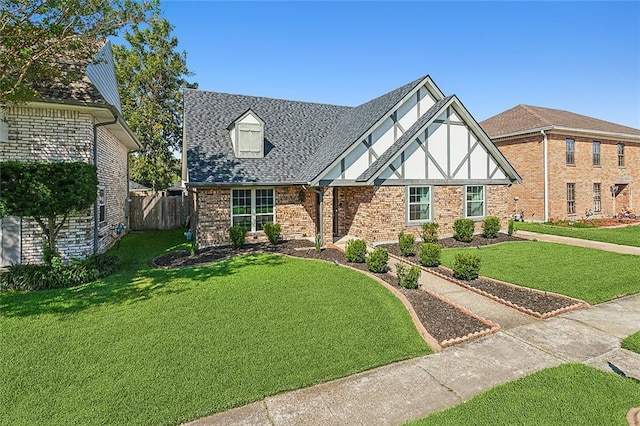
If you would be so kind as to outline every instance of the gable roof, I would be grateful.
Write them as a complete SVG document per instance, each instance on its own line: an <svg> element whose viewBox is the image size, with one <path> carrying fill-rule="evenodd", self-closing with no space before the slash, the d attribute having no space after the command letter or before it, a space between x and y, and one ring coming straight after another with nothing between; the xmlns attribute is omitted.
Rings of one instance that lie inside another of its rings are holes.
<svg viewBox="0 0 640 426"><path fill-rule="evenodd" d="M562 110L520 104L510 109L481 122L480 125L491 138L497 138L556 128L579 130L583 132L593 131L614 134L620 134L640 136L640 130L630 127Z"/></svg>

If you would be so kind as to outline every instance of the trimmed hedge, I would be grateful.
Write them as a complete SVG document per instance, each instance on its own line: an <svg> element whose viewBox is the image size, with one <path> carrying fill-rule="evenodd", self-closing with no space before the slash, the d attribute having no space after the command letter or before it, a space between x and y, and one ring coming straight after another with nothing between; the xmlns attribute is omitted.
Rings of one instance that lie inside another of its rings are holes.
<svg viewBox="0 0 640 426"><path fill-rule="evenodd" d="M474 221L470 219L459 218L455 220L453 225L454 231L454 238L459 241L466 242L471 242L473 238L474 228Z"/></svg>
<svg viewBox="0 0 640 426"><path fill-rule="evenodd" d="M365 262L367 251L366 242L361 239L354 239L349 241L348 240L345 250L345 256L348 261L354 263L361 263Z"/></svg>
<svg viewBox="0 0 640 426"><path fill-rule="evenodd" d="M415 254L415 236L412 234L407 234L402 232L398 235L399 243L399 249L402 255L406 257Z"/></svg>
<svg viewBox="0 0 640 426"><path fill-rule="evenodd" d="M442 249L439 244L429 243L421 243L419 251L420 262L423 266L430 267L435 267L440 265L441 249Z"/></svg>
<svg viewBox="0 0 640 426"><path fill-rule="evenodd" d="M480 269L481 260L476 254L459 253L455 255L453 267L453 274L455 278L467 281L478 278Z"/></svg>
<svg viewBox="0 0 640 426"><path fill-rule="evenodd" d="M377 247L367 256L365 260L369 271L376 273L383 273L387 271L388 267L389 254L387 249L381 247Z"/></svg>
<svg viewBox="0 0 640 426"><path fill-rule="evenodd" d="M483 233L484 237L489 238L496 238L498 233L500 229L500 218L493 216L489 216L484 219L483 224Z"/></svg>
<svg viewBox="0 0 640 426"><path fill-rule="evenodd" d="M21 264L10 266L7 272L0 274L0 290L12 290L25 291L64 288L88 283L107 276L118 270L118 257L108 254L93 256L81 261L76 259L67 265L55 260L52 264Z"/></svg>
<svg viewBox="0 0 640 426"><path fill-rule="evenodd" d="M278 243L281 235L281 225L277 223L268 223L263 225L263 229L270 243L274 245Z"/></svg>
<svg viewBox="0 0 640 426"><path fill-rule="evenodd" d="M234 248L238 249L244 246L246 234L248 231L246 227L242 226L234 226L229 228L229 233L230 239Z"/></svg>
<svg viewBox="0 0 640 426"><path fill-rule="evenodd" d="M398 279L398 284L403 287L409 289L414 289L418 288L418 280L421 274L421 269L417 266L406 266L400 263L396 263L396 271Z"/></svg>
<svg viewBox="0 0 640 426"><path fill-rule="evenodd" d="M422 225L422 231L421 236L424 243L438 243L438 232L439 224L436 222L427 222Z"/></svg>

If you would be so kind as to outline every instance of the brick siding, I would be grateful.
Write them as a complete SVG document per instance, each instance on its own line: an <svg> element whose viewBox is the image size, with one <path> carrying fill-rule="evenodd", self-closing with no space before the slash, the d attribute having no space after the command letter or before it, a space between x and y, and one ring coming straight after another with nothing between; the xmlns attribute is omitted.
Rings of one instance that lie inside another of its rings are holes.
<svg viewBox="0 0 640 426"><path fill-rule="evenodd" d="M583 218L586 211L594 209L593 190L593 183L601 183L601 212L593 217L610 217L625 205L637 209L640 203L640 144L636 143L624 142L625 167L618 168L617 145L618 141L609 139L580 137L549 133L548 137L549 219ZM496 145L523 178L523 184L514 184L509 190L507 211L511 212L514 207L514 197L519 197L518 207L524 210L526 219L540 221L544 220L544 200L543 151L542 134L527 138L516 138L505 141L496 141ZM575 214L571 215L567 214L567 183L575 183ZM566 138L575 139L574 165L566 165ZM592 159L592 145L594 141L600 141L600 166L594 166ZM624 181L630 184L620 186L620 191L613 200L609 191L610 186Z"/></svg>
<svg viewBox="0 0 640 426"><path fill-rule="evenodd" d="M74 110L25 106L14 106L6 109L9 141L0 143L0 161L10 160L27 161L79 161L93 163L93 125L95 121L92 115ZM102 229L104 236L98 241L101 253L114 242L114 237L110 231L118 223L126 223L124 205L127 195L127 149L107 130L100 127L98 141L98 176L100 184L105 186L107 198L107 221ZM57 237L57 247L63 259L83 258L93 253L93 207L88 210L69 217ZM21 231L22 245L21 262L26 263L37 263L41 261L42 251L42 238L40 226L33 219L23 218Z"/></svg>

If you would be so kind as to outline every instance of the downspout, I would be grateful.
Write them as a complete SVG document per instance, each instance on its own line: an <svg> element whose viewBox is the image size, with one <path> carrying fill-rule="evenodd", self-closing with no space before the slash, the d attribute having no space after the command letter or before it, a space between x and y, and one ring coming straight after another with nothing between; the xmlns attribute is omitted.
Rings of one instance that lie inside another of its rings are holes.
<svg viewBox="0 0 640 426"><path fill-rule="evenodd" d="M543 200L544 208L544 222L548 222L549 218L548 199L548 139L547 135L544 130L540 131L543 136L543 171L544 177L543 176L544 185L544 202Z"/></svg>
<svg viewBox="0 0 640 426"><path fill-rule="evenodd" d="M324 227L323 220L323 196L324 192L317 189L312 189L314 190L312 191L318 195L318 200L319 206L318 204L319 219L318 217L319 223L319 228L320 228L319 232L321 236L321 241L322 245L324 245L323 236Z"/></svg>
<svg viewBox="0 0 640 426"><path fill-rule="evenodd" d="M98 154L97 149L98 141L98 137L97 133L98 127L114 124L118 122L117 116L112 112L114 119L113 121L98 123L93 125L93 163L97 170L98 164ZM98 228L99 224L98 211L98 200L94 204L94 212L93 247L93 255L97 254L98 250Z"/></svg>

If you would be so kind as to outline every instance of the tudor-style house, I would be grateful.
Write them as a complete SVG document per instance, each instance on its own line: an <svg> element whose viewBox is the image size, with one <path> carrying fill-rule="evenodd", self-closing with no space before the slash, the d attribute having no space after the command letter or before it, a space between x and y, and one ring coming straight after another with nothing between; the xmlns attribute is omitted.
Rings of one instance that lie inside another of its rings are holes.
<svg viewBox="0 0 640 426"><path fill-rule="evenodd" d="M625 208L640 208L640 130L633 128L562 110L525 105L519 105L479 123L495 144L522 176L523 183L509 188L509 210L515 209L524 210L526 220L543 221L562 219L579 219L587 217L612 217Z"/></svg>
<svg viewBox="0 0 640 426"><path fill-rule="evenodd" d="M87 211L69 217L58 235L57 247L63 259L82 258L95 253L102 253L114 243L119 236L117 231L119 223L126 226L128 219L128 153L139 148L139 143L123 119L110 42L106 42L98 51L93 62L87 65L82 80L67 84L42 82L39 98L32 102L8 106L0 109L5 118L0 121L0 161L10 160L23 161L79 161L96 164L99 184L96 205ZM42 252L42 240L41 229L34 220L26 217L5 217L0 219L0 266L22 263L40 263Z"/></svg>
<svg viewBox="0 0 640 426"><path fill-rule="evenodd" d="M185 90L183 161L183 176L192 201L192 224L200 247L227 243L229 226L242 225L249 229L248 239L261 238L263 225L272 221L281 224L284 238L311 238L320 232L326 245L347 234L375 242L396 240L400 231L419 235L421 223L432 221L439 222L441 234L451 234L454 219L465 217L479 221L488 215L498 216L506 225L508 186L521 179L455 95L446 97L427 75L359 106L350 107L192 90Z"/></svg>

